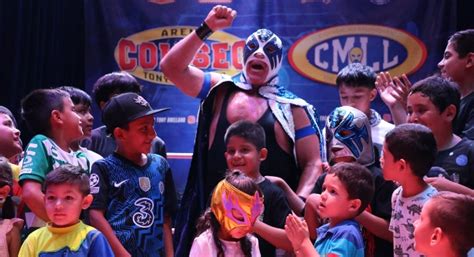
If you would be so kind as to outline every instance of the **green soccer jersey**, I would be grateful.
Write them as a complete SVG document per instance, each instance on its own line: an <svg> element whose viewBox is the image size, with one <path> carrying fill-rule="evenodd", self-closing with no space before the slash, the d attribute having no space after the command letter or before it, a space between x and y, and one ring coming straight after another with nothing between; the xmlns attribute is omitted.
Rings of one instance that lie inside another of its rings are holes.
<svg viewBox="0 0 474 257"><path fill-rule="evenodd" d="M43 183L47 174L54 169L64 164L69 164L81 167L84 171L90 172L90 164L84 153L71 151L67 152L63 150L51 139L43 135L40 134L33 137L27 146L20 173L19 180L22 183L27 180L34 180L43 185ZM34 227L43 226L44 222L38 218L26 207L25 214L26 222L29 227Z"/></svg>

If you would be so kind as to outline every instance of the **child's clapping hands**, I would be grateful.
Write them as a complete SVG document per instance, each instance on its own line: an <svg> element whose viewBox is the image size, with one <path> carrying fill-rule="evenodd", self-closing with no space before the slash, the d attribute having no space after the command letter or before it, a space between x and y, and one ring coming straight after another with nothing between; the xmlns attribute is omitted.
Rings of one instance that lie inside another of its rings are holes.
<svg viewBox="0 0 474 257"><path fill-rule="evenodd" d="M294 250L295 256L304 256L306 257L319 256L319 255L314 248L310 240L309 235L308 227L305 221L298 217L292 214L289 214L286 219L285 229L287 236L291 243Z"/></svg>

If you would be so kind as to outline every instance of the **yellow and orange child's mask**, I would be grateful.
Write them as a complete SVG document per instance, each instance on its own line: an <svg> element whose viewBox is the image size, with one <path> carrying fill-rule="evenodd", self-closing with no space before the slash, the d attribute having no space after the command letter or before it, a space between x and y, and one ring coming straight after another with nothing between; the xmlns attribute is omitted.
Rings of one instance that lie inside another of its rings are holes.
<svg viewBox="0 0 474 257"><path fill-rule="evenodd" d="M263 211L264 208L263 203L263 198L258 191L252 196L238 189L229 183L225 179L218 183L213 193L211 204L211 209L220 224L222 229L229 233L236 228L250 228Z"/></svg>

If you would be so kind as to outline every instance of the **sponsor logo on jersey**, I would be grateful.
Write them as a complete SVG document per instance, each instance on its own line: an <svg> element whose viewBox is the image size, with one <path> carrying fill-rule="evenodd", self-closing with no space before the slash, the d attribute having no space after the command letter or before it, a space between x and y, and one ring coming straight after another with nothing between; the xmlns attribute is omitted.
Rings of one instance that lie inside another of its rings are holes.
<svg viewBox="0 0 474 257"><path fill-rule="evenodd" d="M141 189L145 192L149 191L151 188L151 183L149 178L147 177L139 177L139 185Z"/></svg>
<svg viewBox="0 0 474 257"><path fill-rule="evenodd" d="M93 173L92 175L91 173L89 180L90 178L90 187L93 187L98 185L100 181L99 176L97 174Z"/></svg>
<svg viewBox="0 0 474 257"><path fill-rule="evenodd" d="M128 181L128 179L118 182L115 182L113 183L114 187L118 188L122 185Z"/></svg>
<svg viewBox="0 0 474 257"><path fill-rule="evenodd" d="M99 193L100 189L99 185L100 179L98 175L94 173L90 175L89 180L90 186L90 190L91 194L95 194Z"/></svg>
<svg viewBox="0 0 474 257"><path fill-rule="evenodd" d="M161 181L159 183L159 188L160 194L163 194L165 189L164 183Z"/></svg>

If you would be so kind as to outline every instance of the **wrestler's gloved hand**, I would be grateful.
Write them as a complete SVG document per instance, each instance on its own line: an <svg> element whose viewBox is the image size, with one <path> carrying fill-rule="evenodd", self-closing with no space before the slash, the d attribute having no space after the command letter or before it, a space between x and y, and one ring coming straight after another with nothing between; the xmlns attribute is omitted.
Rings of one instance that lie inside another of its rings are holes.
<svg viewBox="0 0 474 257"><path fill-rule="evenodd" d="M228 7L220 5L215 5L212 9L207 16L204 21L213 32L217 31L218 30L224 29L231 26L233 21L237 14L238 13L234 10Z"/></svg>

